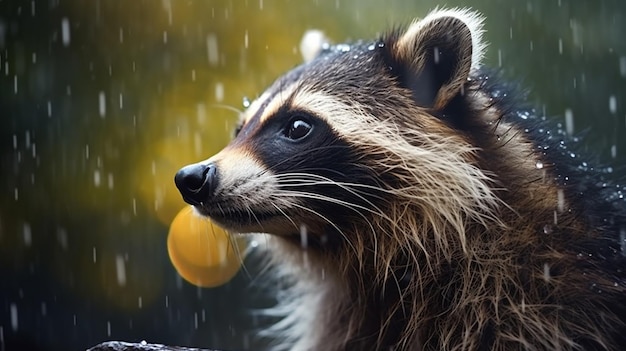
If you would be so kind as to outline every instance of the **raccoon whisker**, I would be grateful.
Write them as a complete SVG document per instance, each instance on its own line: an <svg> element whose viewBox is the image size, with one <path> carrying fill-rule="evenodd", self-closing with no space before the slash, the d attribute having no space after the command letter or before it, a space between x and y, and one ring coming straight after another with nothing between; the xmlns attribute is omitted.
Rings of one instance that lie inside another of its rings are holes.
<svg viewBox="0 0 626 351"><path fill-rule="evenodd" d="M370 213L375 214L383 218L390 220L381 210L376 211L360 205L354 204L341 200L331 197L314 193L305 192L297 191L289 191L282 194L288 196L318 200L328 202L334 204L340 205L353 211L361 217L366 220L368 220L366 216L358 210L363 210ZM373 225L372 228L373 231Z"/></svg>
<svg viewBox="0 0 626 351"><path fill-rule="evenodd" d="M276 178L281 186L298 186L331 185L337 186L349 192L373 207L380 211L372 202L364 197L360 193L366 194L384 201L382 196L375 195L370 192L363 191L353 188L365 188L363 189L385 192L385 189L376 186L344 182L337 182L323 176L315 175L309 175L297 173L289 173L284 176L286 177L278 176ZM293 176L295 177L289 180L289 176Z"/></svg>
<svg viewBox="0 0 626 351"><path fill-rule="evenodd" d="M286 197L290 197L303 198L317 200L326 202L342 206L351 210L363 217L363 212L362 214L360 210L379 215L384 215L384 213L375 211L366 207L345 201L321 194L302 191L283 191L276 194L277 195L281 195Z"/></svg>
<svg viewBox="0 0 626 351"><path fill-rule="evenodd" d="M368 190L372 190L383 193L391 194L393 191L378 186L366 184L353 183L337 181L331 179L323 176L313 174L301 173L288 173L284 174L273 175L275 178L282 181L286 180L301 181L307 180L309 179L313 181L323 181L328 182L325 184L333 184L349 186L355 188L362 188ZM370 195L370 193L366 193Z"/></svg>
<svg viewBox="0 0 626 351"><path fill-rule="evenodd" d="M330 185L336 186L348 192L364 202L369 206L376 210L375 212L382 212L378 206L373 203L363 195L370 195L370 193L356 189L352 189L351 183L333 182L331 181L303 180L294 181L296 180L285 183L285 181L278 181L277 184L289 191L288 188L296 188L317 186ZM372 195L371 197L374 197L382 201L387 202L384 198Z"/></svg>
<svg viewBox="0 0 626 351"><path fill-rule="evenodd" d="M286 163L293 162L294 159L302 159L297 163L292 166L299 169L301 165L306 164L309 156L305 157L301 154L293 154L278 162L272 165L272 169L273 169ZM323 146L317 147L307 150L307 154L310 154L311 152L322 151L328 152L329 150L336 149L345 149L345 146L337 145L327 145Z"/></svg>
<svg viewBox="0 0 626 351"><path fill-rule="evenodd" d="M382 196L374 195L371 193L353 186L355 184L342 182L334 182L314 180L297 180L279 180L277 183L280 187L288 191L292 191L290 189L296 188L322 186L334 186L349 193L370 206L378 209L371 199L375 199L379 201L387 203L389 201Z"/></svg>
<svg viewBox="0 0 626 351"><path fill-rule="evenodd" d="M315 175L318 173L322 172L326 173L333 174L340 177L346 177L345 173L340 171L340 170L328 168L320 167L311 167L307 164L301 161L298 165L298 170L303 173L308 172L308 174Z"/></svg>
<svg viewBox="0 0 626 351"><path fill-rule="evenodd" d="M286 218L288 219L291 224L295 227L293 228L299 228L299 225L296 224L290 216L285 213L282 209L273 202L271 202L271 205Z"/></svg>
<svg viewBox="0 0 626 351"><path fill-rule="evenodd" d="M243 256L240 248L235 240L234 234L235 235L241 235L236 233L228 233L232 235L226 235L228 242L229 240L229 248L233 249L242 268L244 272L248 278L252 277L251 273L246 266L244 261L245 255L249 249L249 248L244 249L244 254Z"/></svg>
<svg viewBox="0 0 626 351"><path fill-rule="evenodd" d="M250 217L251 218L253 218L260 227L261 228L263 228L263 225L256 215L252 209L249 204L246 204L246 211Z"/></svg>
<svg viewBox="0 0 626 351"><path fill-rule="evenodd" d="M512 126L505 130L503 134L499 136L501 139L506 137L507 139L503 144L499 145L499 148L503 148L507 146L514 138L520 135L521 135L521 131L515 131ZM511 133L513 134L511 136L510 132Z"/></svg>
<svg viewBox="0 0 626 351"><path fill-rule="evenodd" d="M225 109L226 110L237 113L239 115L243 114L245 112L242 110L240 110L235 107L229 105L221 104L211 104L210 107L215 108Z"/></svg>
<svg viewBox="0 0 626 351"><path fill-rule="evenodd" d="M358 258L358 250L350 240L348 236L339 228L339 226L334 223L326 217L320 213L314 210L302 205L297 204L293 204L293 206L300 209L311 213L317 216L322 219L326 222L338 233L343 237L344 241L348 243L348 244L357 256Z"/></svg>
<svg viewBox="0 0 626 351"><path fill-rule="evenodd" d="M377 232L371 222L361 213L350 206L355 206L355 205L332 198L323 198L322 195L315 193L307 193L306 197L335 203L350 208L359 214L362 218L366 220L373 233ZM374 210L361 206L357 207L368 212L378 215L380 219L386 220L388 223L392 224L392 227L395 227L397 222L392 219L385 213L376 206ZM418 245L428 257L429 254L425 246L417 236L414 239ZM383 230L382 233L394 240L400 242L401 235L392 235ZM450 217L448 214L447 216L450 223L455 223L459 220ZM429 222L436 223L436 220L430 219ZM289 195L295 192L289 191ZM454 194L450 194L450 196L454 196ZM445 196L442 198L446 198L449 196ZM379 247L375 246L376 250ZM436 194L440 196L442 194ZM458 223L456 226L460 226Z"/></svg>
<svg viewBox="0 0 626 351"><path fill-rule="evenodd" d="M217 206L219 210L221 215L225 216L226 215L226 211L222 208L221 204L220 205L219 203L215 205Z"/></svg>
<svg viewBox="0 0 626 351"><path fill-rule="evenodd" d="M355 206L351 206L352 204L329 197L325 196L322 196L318 194L314 194L299 192L297 193L289 192L284 195L295 197L317 199L321 201L324 201L337 204L345 207L355 212L369 227L371 231L373 239L375 243L374 248L376 251L378 248L377 242L376 231L373 224L369 218L355 208ZM391 224L391 220L382 212L380 213L373 213L378 215L382 218L387 218ZM344 239L348 240L348 238L344 235Z"/></svg>

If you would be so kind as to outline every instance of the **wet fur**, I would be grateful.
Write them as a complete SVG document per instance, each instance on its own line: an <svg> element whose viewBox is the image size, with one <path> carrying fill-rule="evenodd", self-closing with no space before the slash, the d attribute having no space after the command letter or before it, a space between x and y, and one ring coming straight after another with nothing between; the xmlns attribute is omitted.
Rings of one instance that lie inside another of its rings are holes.
<svg viewBox="0 0 626 351"><path fill-rule="evenodd" d="M251 194L241 205L242 227L281 235L267 238L275 276L289 288L289 298L280 297L286 317L271 330L281 343L276 348L309 350L615 350L626 345L626 281L624 247L626 212L621 187L607 186L602 170L592 168L570 149L570 138L523 103L522 94L479 65L482 51L480 16L465 10L439 10L404 30L397 30L375 42L355 44L348 55L335 47L280 79L244 117L241 133L230 146L209 161L219 163L225 179L238 161L232 161L233 150L268 168L246 177L248 183L271 184L272 193ZM332 169L326 173L303 166L307 155L288 156L275 165L255 136L270 120L290 111L306 111L330 124L334 140L322 149L311 149L311 162ZM254 220L256 208L269 203L285 214L281 222ZM443 66L432 66L432 48L444 56ZM239 224L223 221L224 225L237 232ZM306 230L307 244L303 249L301 230ZM283 169L285 162L293 168L288 173ZM208 212L219 222L220 213Z"/></svg>

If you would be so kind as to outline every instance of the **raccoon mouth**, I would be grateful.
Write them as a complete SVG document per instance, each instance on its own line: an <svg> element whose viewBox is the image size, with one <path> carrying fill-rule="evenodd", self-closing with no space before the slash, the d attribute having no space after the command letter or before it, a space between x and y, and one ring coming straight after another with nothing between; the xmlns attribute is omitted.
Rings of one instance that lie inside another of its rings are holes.
<svg viewBox="0 0 626 351"><path fill-rule="evenodd" d="M215 206L210 207L204 206L195 206L196 210L202 215L210 218L220 224L226 227L232 227L234 228L248 226L260 226L265 222L279 216L284 215L277 211L266 211L250 209L244 210L236 208L222 208Z"/></svg>

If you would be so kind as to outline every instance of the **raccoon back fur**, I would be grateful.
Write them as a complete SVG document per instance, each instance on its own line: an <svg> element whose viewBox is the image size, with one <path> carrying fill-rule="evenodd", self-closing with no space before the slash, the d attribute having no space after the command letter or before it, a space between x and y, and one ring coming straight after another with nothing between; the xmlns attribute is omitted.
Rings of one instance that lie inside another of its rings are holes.
<svg viewBox="0 0 626 351"><path fill-rule="evenodd" d="M275 273L292 284L284 304L285 318L273 328L281 342L276 348L312 350L616 350L626 345L626 210L621 187L607 186L601 171L590 167L569 149L567 137L522 103L523 97L482 66L482 16L465 9L440 9L375 41L323 47L315 57L280 78L246 109L236 136L229 145L213 157L181 169L174 178L185 200L203 214L233 233L272 233L267 239Z"/></svg>

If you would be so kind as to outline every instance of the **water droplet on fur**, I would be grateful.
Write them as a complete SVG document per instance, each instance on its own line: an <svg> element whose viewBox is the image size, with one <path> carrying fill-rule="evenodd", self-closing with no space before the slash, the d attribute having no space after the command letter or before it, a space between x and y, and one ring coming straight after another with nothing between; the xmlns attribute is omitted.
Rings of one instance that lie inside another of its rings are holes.
<svg viewBox="0 0 626 351"><path fill-rule="evenodd" d="M373 44L370 45L366 48L370 51L374 50L374 49L377 47Z"/></svg>
<svg viewBox="0 0 626 351"><path fill-rule="evenodd" d="M551 234L553 231L553 229L551 225L547 224L545 226L544 224L543 230L544 234Z"/></svg>
<svg viewBox="0 0 626 351"><path fill-rule="evenodd" d="M537 161L535 167L538 169L543 169L544 166L542 162L541 161Z"/></svg>
<svg viewBox="0 0 626 351"><path fill-rule="evenodd" d="M341 52L348 52L352 49L351 48L349 45L345 44L340 44L336 46L336 49Z"/></svg>
<svg viewBox="0 0 626 351"><path fill-rule="evenodd" d="M249 99L250 98L244 97L243 98L242 104L244 108L248 108L249 107L251 103Z"/></svg>

